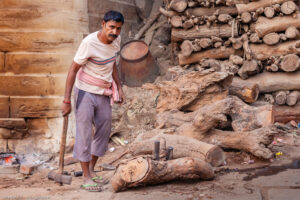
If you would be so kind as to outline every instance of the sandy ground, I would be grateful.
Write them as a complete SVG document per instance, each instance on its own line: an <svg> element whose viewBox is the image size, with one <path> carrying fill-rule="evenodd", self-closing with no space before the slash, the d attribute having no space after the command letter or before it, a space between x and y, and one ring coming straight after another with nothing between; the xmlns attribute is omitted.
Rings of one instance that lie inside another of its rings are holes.
<svg viewBox="0 0 300 200"><path fill-rule="evenodd" d="M300 158L300 148L296 145L282 144L275 147L277 151L283 151L283 155L275 158L273 162L261 161L243 152L226 152L227 158L227 164L216 169L216 178L211 181L193 180L195 181L175 181L159 185L153 186L142 187L121 192L115 193L109 183L104 185L102 192L88 192L79 188L82 183L82 177L73 177L72 185L67 185L61 186L47 179L48 170L41 170L26 178L22 174L0 175L0 200L16 200L14 199L38 200L85 199L94 200L92 199L117 200L172 200L176 199L197 200L213 199L218 200L236 199L251 200L300 200L300 172L298 159ZM121 153L124 149L118 147L116 151L112 153L108 152L98 163L111 161ZM65 167L65 170L70 172L80 170L80 165L77 163ZM103 171L98 173L108 180L113 175L113 171ZM245 164L244 160L254 160L254 164ZM266 166L278 166L274 168L266 168ZM288 165L294 161L294 166Z"/></svg>

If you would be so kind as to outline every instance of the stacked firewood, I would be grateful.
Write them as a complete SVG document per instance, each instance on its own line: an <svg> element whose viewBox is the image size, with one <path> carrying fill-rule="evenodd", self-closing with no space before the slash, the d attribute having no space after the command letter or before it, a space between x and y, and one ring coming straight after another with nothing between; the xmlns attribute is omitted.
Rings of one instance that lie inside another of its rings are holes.
<svg viewBox="0 0 300 200"><path fill-rule="evenodd" d="M201 0L172 0L166 2L165 8L160 8L161 13L168 17L169 21L172 25L172 38L173 48L179 64L185 66L189 65L200 71L209 68L221 71L227 71L235 74L238 78L234 81L235 85L252 85L253 100L248 98L245 102L252 103L256 101L260 92L262 98L273 104L281 105L285 104L291 106L295 105L299 99L299 92L300 88L299 81L295 83L288 79L300 79L299 67L300 33L299 35L300 21L299 8L293 1L285 0L261 0L257 1L237 0L217 0L213 1ZM265 75L252 81L253 76L260 73ZM275 87L277 81L281 84ZM270 80L267 83L263 78ZM252 84L257 84L257 88Z"/></svg>

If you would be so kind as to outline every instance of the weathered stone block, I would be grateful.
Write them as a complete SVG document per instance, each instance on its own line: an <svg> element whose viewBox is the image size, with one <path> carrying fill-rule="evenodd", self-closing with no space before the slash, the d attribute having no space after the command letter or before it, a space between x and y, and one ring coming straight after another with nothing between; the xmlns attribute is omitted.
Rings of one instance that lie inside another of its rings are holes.
<svg viewBox="0 0 300 200"><path fill-rule="evenodd" d="M54 53L42 53L20 52L12 52L6 54L5 59L5 72L12 72L15 74L38 73L50 74L61 73L67 73L68 69L72 62L74 54Z"/></svg>
<svg viewBox="0 0 300 200"><path fill-rule="evenodd" d="M36 118L53 117L57 117L61 116L61 110L62 98L60 97L11 97L10 104L11 102L11 117L15 117L17 118L21 117Z"/></svg>
<svg viewBox="0 0 300 200"><path fill-rule="evenodd" d="M0 118L8 118L9 116L9 97L7 96L0 96Z"/></svg>
<svg viewBox="0 0 300 200"><path fill-rule="evenodd" d="M25 129L18 131L20 130L8 129L4 128L0 128L0 138L3 139L20 139L24 138L27 132L27 129Z"/></svg>
<svg viewBox="0 0 300 200"><path fill-rule="evenodd" d="M11 76L7 75L0 75L0 85L4 86L6 87L0 87L0 94L11 96L36 95L40 95L44 96L51 95L63 95L64 91L64 87L66 78L66 75L39 76L37 75L24 76L12 75Z"/></svg>
<svg viewBox="0 0 300 200"><path fill-rule="evenodd" d="M0 118L0 126L1 128L14 129L26 129L27 127L27 125L24 119L25 118Z"/></svg>
<svg viewBox="0 0 300 200"><path fill-rule="evenodd" d="M83 34L79 32L73 32L75 33L57 31L41 32L30 32L28 31L24 32L18 31L20 32L12 31L0 31L0 51L34 51L43 52L52 51L73 52L75 51L74 47L79 45L83 37Z"/></svg>
<svg viewBox="0 0 300 200"><path fill-rule="evenodd" d="M45 134L49 131L48 122L47 124L48 119L46 118L42 118L40 119L29 119L27 120L29 131L30 134L33 135L47 135Z"/></svg>
<svg viewBox="0 0 300 200"><path fill-rule="evenodd" d="M4 70L4 63L5 57L3 52L0 52L0 72L3 72Z"/></svg>

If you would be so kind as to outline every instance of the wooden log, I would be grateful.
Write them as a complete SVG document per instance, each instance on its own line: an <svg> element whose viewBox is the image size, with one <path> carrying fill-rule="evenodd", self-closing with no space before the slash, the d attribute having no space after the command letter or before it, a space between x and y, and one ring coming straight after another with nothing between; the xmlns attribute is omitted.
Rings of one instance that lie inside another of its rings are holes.
<svg viewBox="0 0 300 200"><path fill-rule="evenodd" d="M229 59L232 63L233 61L233 64L238 65L242 65L244 60L243 59L243 58L237 55L230 55Z"/></svg>
<svg viewBox="0 0 300 200"><path fill-rule="evenodd" d="M284 2L281 6L281 12L287 15L291 14L296 10L297 6L293 1L286 1L288 2Z"/></svg>
<svg viewBox="0 0 300 200"><path fill-rule="evenodd" d="M275 93L275 101L277 105L282 105L286 104L287 96L285 91L279 91Z"/></svg>
<svg viewBox="0 0 300 200"><path fill-rule="evenodd" d="M277 3L278 4L273 4L272 7L274 10L274 11L278 13L281 12L281 5Z"/></svg>
<svg viewBox="0 0 300 200"><path fill-rule="evenodd" d="M183 27L183 22L181 17L179 16L173 16L172 18L171 16L171 21L170 21L172 26L177 28L182 27Z"/></svg>
<svg viewBox="0 0 300 200"><path fill-rule="evenodd" d="M236 7L239 14L243 13L244 12L253 12L260 8L264 8L270 6L274 4L281 4L289 0L261 0L259 1L255 1L245 4L236 4Z"/></svg>
<svg viewBox="0 0 300 200"><path fill-rule="evenodd" d="M300 92L298 91L294 91L290 92L287 96L287 100L286 101L287 105L292 106L296 105L298 101L300 98Z"/></svg>
<svg viewBox="0 0 300 200"><path fill-rule="evenodd" d="M183 180L202 179L207 180L214 178L215 174L211 166L202 160L196 158L188 157L165 161L156 161L146 157L139 157L130 160L124 161L120 163L114 175L111 180L112 188L116 192L130 188L141 186L158 184L178 179Z"/></svg>
<svg viewBox="0 0 300 200"><path fill-rule="evenodd" d="M279 68L276 64L273 64L266 66L265 69L270 72L276 72L280 69Z"/></svg>
<svg viewBox="0 0 300 200"><path fill-rule="evenodd" d="M299 103L292 107L288 106L274 106L274 121L277 122L286 123L293 120L296 121L300 121L300 107Z"/></svg>
<svg viewBox="0 0 300 200"><path fill-rule="evenodd" d="M264 44L250 44L249 47L251 51L253 56L258 60L265 60L271 57L272 56L281 56L289 54L299 54L300 50L300 40L295 40L297 41L289 41L272 46Z"/></svg>
<svg viewBox="0 0 300 200"><path fill-rule="evenodd" d="M272 18L275 14L275 11L273 7L265 7L264 11L264 15L268 18Z"/></svg>
<svg viewBox="0 0 300 200"><path fill-rule="evenodd" d="M190 20L186 20L183 24L183 28L186 30L192 28L194 25L194 23L192 19L188 19Z"/></svg>
<svg viewBox="0 0 300 200"><path fill-rule="evenodd" d="M297 28L293 26L291 26L287 28L285 32L285 36L290 39L293 39L299 37L300 33L299 35L299 32Z"/></svg>
<svg viewBox="0 0 300 200"><path fill-rule="evenodd" d="M222 23L228 23L232 18L232 16L228 14L220 14L218 17L218 21Z"/></svg>
<svg viewBox="0 0 300 200"><path fill-rule="evenodd" d="M272 32L274 33L270 33L264 36L263 38L263 42L268 45L274 45L278 43L280 39L280 38L279 34Z"/></svg>
<svg viewBox="0 0 300 200"><path fill-rule="evenodd" d="M27 127L27 125L24 119L25 118L0 118L0 128L15 129L26 129Z"/></svg>
<svg viewBox="0 0 300 200"><path fill-rule="evenodd" d="M181 53L185 56L190 56L193 51L193 45L191 41L187 40L186 40L181 44L180 49L181 47Z"/></svg>
<svg viewBox="0 0 300 200"><path fill-rule="evenodd" d="M250 28L252 32L256 32L260 38L267 34L273 32L278 32L285 31L288 27L293 26L297 28L300 28L300 15L297 15L295 18L291 16L280 16L269 19L265 17L259 17L256 23L251 24Z"/></svg>
<svg viewBox="0 0 300 200"><path fill-rule="evenodd" d="M250 76L257 74L260 70L259 66L256 60L249 60L251 61L245 60L247 61L244 61L242 66L239 70L238 72L239 76L243 79L247 79Z"/></svg>
<svg viewBox="0 0 300 200"><path fill-rule="evenodd" d="M281 62L280 65L280 69L281 69L286 72L293 72L299 69L299 57L297 55L293 54L289 54L285 56L284 57Z"/></svg>
<svg viewBox="0 0 300 200"><path fill-rule="evenodd" d="M170 3L170 8L180 13L184 11L187 7L187 1L185 0L172 0Z"/></svg>
<svg viewBox="0 0 300 200"><path fill-rule="evenodd" d="M257 33L252 33L249 38L250 42L255 43L259 43L261 41Z"/></svg>
<svg viewBox="0 0 300 200"><path fill-rule="evenodd" d="M242 80L241 78L237 77L233 77L233 82L237 82L234 84L240 84L245 83L243 84L257 83L259 86L260 93L266 93L275 92L281 90L286 90L284 91L291 90L300 90L300 71L292 73L279 72L275 73L267 72L261 73L255 76L250 77L246 80Z"/></svg>
<svg viewBox="0 0 300 200"><path fill-rule="evenodd" d="M219 145L220 147L234 149L243 150L252 154L260 158L269 159L273 157L273 154L271 150L266 147L273 141L274 134L277 133L269 127L264 127L250 131L244 132L246 131L225 131L214 129L210 130L207 134L207 137L203 140L210 143Z"/></svg>
<svg viewBox="0 0 300 200"><path fill-rule="evenodd" d="M265 94L264 96L264 100L269 103L273 105L275 102L275 100L272 94Z"/></svg>
<svg viewBox="0 0 300 200"><path fill-rule="evenodd" d="M250 23L252 21L252 17L250 13L248 12L243 12L241 15L241 19L243 23Z"/></svg>
<svg viewBox="0 0 300 200"><path fill-rule="evenodd" d="M167 17L170 17L171 19L171 17L179 15L179 13L175 11L169 10L163 9L165 8L160 7L159 9L160 13Z"/></svg>
<svg viewBox="0 0 300 200"><path fill-rule="evenodd" d="M201 59L208 58L216 59L229 58L230 55L242 55L242 51L240 50L236 50L232 48L221 48L217 49L211 49L203 51L197 53L193 53L191 56L187 57L181 54L178 54L178 56L179 64L182 65L190 64L199 62Z"/></svg>
<svg viewBox="0 0 300 200"><path fill-rule="evenodd" d="M237 38L232 38L232 37L228 39L231 41L232 45L233 48L237 50L237 49L241 49L243 46L243 42L241 37Z"/></svg>
<svg viewBox="0 0 300 200"><path fill-rule="evenodd" d="M212 42L211 39L207 38L201 38L201 40L200 38L198 42L197 42L201 48L207 48L212 46Z"/></svg>
<svg viewBox="0 0 300 200"><path fill-rule="evenodd" d="M240 98L245 102L249 103L253 103L258 99L259 93L259 88L257 84L256 83L250 84L239 84L237 85L234 83L233 82L229 88L229 94L238 96Z"/></svg>
<svg viewBox="0 0 300 200"><path fill-rule="evenodd" d="M174 150L173 151L173 157L174 159L186 157L190 156L196 158L203 160L207 162L213 166L219 166L224 163L225 158L225 154L218 146L206 143L189 137L177 135L163 134L164 130L153 130L151 134L155 136L149 139L144 139L135 140L129 147L129 153L134 156L142 155L146 155L148 154L152 155L154 151L154 141L160 141L160 153L161 151L160 157L166 157L166 150L168 146L172 146ZM142 136L138 138L142 138Z"/></svg>
<svg viewBox="0 0 300 200"><path fill-rule="evenodd" d="M213 36L224 38L228 38L232 36L238 36L238 30L236 22L233 27L232 29L232 26L227 24L221 25L216 25L208 27L209 26L203 25L198 27L198 29L195 27L191 29L187 30L172 28L171 38L173 42L176 42L184 40L193 40L199 38L205 38Z"/></svg>
<svg viewBox="0 0 300 200"><path fill-rule="evenodd" d="M222 6L220 7L212 7L208 8L204 7L190 8L186 10L186 15L191 16L201 17L202 16L210 16L215 14L218 10L219 15L224 14L232 15L236 15L237 13L237 9L234 7L228 7Z"/></svg>

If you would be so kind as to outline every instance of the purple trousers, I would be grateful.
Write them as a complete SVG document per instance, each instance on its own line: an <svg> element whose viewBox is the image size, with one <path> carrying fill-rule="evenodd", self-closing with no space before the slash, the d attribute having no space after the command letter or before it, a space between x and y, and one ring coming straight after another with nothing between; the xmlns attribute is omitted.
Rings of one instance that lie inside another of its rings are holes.
<svg viewBox="0 0 300 200"><path fill-rule="evenodd" d="M73 151L73 157L83 162L90 162L92 155L99 156L103 156L108 146L109 138L111 130L112 116L112 108L110 104L110 100L108 96L99 95L86 92L75 87L74 89L75 99L75 104L76 130L75 143ZM95 129L93 132L93 126L94 125Z"/></svg>

